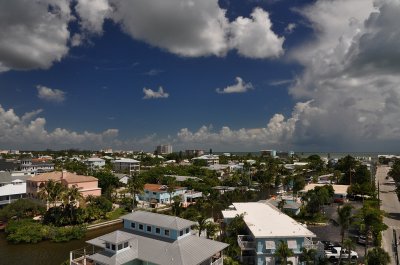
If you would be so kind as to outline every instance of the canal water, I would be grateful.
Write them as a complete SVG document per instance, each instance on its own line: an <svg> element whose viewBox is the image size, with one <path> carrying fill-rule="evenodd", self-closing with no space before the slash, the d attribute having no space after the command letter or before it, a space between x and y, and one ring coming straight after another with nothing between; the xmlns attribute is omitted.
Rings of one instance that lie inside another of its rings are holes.
<svg viewBox="0 0 400 265"><path fill-rule="evenodd" d="M87 231L86 237L80 240L74 240L64 243L57 243L46 241L35 244L12 244L7 242L5 236L5 232L0 232L0 265L59 265L64 261L69 259L69 251L81 248L87 245L85 241L116 230L122 228L122 224L118 224L107 227L101 228L95 230Z"/></svg>

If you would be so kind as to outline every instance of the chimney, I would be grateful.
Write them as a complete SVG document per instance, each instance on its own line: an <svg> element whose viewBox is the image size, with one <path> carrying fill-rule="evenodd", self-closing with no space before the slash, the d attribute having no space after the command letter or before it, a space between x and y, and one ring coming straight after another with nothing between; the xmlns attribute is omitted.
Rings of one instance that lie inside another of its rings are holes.
<svg viewBox="0 0 400 265"><path fill-rule="evenodd" d="M66 177L67 170L66 172L66 170L62 170L61 175L61 179L65 179L63 178Z"/></svg>

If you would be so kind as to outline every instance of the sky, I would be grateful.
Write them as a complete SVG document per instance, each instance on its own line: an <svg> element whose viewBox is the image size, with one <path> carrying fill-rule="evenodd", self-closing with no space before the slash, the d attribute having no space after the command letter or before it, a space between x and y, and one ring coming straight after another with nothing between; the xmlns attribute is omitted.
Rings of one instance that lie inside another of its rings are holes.
<svg viewBox="0 0 400 265"><path fill-rule="evenodd" d="M221 151L257 151L263 149L333 152L399 151L400 145L400 0L145 0L0 0L0 149L14 149L29 150L76 148L80 149L153 150L159 144L171 144L174 150L199 149Z"/></svg>

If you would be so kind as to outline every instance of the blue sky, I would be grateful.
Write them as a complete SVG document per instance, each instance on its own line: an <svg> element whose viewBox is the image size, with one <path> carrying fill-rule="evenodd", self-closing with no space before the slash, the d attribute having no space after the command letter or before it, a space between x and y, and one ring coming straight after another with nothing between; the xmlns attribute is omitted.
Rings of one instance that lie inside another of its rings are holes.
<svg viewBox="0 0 400 265"><path fill-rule="evenodd" d="M225 151L255 151L269 148L302 151L391 151L399 147L400 116L399 57L400 32L396 24L400 9L400 0L380 1L360 0L257 0L230 1L204 0L169 0L131 1L111 0L40 1L16 0L0 3L0 51L0 149L43 149L78 148L99 149L108 147L127 150L153 150L156 145L170 143L177 150L198 148Z"/></svg>

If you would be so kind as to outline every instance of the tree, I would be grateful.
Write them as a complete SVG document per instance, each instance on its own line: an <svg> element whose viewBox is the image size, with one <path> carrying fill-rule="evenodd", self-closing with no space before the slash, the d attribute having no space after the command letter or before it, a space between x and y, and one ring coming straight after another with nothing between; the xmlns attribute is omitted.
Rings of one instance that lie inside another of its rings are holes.
<svg viewBox="0 0 400 265"><path fill-rule="evenodd" d="M52 206L56 206L57 202L60 201L62 196L66 189L66 188L63 184L59 182L55 182L55 181L50 179L50 180L41 185L40 189L38 193L39 198L47 203Z"/></svg>
<svg viewBox="0 0 400 265"><path fill-rule="evenodd" d="M175 216L179 216L180 213L182 208L181 207L181 202L182 200L180 196L178 195L177 195L173 197L173 202L172 209L175 215Z"/></svg>
<svg viewBox="0 0 400 265"><path fill-rule="evenodd" d="M366 236L365 253L366 257L369 241L369 235L372 235L374 240L374 245L379 246L380 244L380 235L381 231L387 230L387 225L383 223L383 212L379 208L379 203L374 201L365 201L363 206L357 214L358 220L357 224L359 225L361 231L363 231Z"/></svg>
<svg viewBox="0 0 400 265"><path fill-rule="evenodd" d="M171 206L172 202L172 194L175 192L176 188L176 181L172 178L168 180L167 191L169 194L169 203Z"/></svg>
<svg viewBox="0 0 400 265"><path fill-rule="evenodd" d="M341 242L343 246L345 233L348 230L350 225L351 219L352 206L349 204L344 204L342 207L338 208L337 212L338 214L338 222L341 227L341 232L340 230L341 238Z"/></svg>
<svg viewBox="0 0 400 265"><path fill-rule="evenodd" d="M41 205L31 200L27 199L19 199L16 201L12 202L12 203L5 206L4 208L0 209L0 219L7 220L12 218L13 217L17 217L15 218L20 219L28 217L33 217L40 213L45 211L44 207Z"/></svg>
<svg viewBox="0 0 400 265"><path fill-rule="evenodd" d="M207 221L207 217L205 215L201 214L199 215L195 218L195 219L197 223L197 225L195 226L199 233L198 234L200 238L202 231L206 229Z"/></svg>
<svg viewBox="0 0 400 265"><path fill-rule="evenodd" d="M383 249L379 247L377 247L368 251L368 253L366 257L367 264L370 265L385 265L390 264L390 257L388 253Z"/></svg>
<svg viewBox="0 0 400 265"><path fill-rule="evenodd" d="M281 262L282 265L287 265L288 263L288 257L292 257L294 254L292 250L290 249L289 248L286 242L282 240L280 240L280 243L279 243L275 253L275 256L279 258Z"/></svg>
<svg viewBox="0 0 400 265"><path fill-rule="evenodd" d="M102 170L94 173L93 176L97 178L99 181L99 187L101 188L102 192L102 193L107 199L111 200L113 191L116 188L120 185L119 179L115 176L113 174L111 171Z"/></svg>
<svg viewBox="0 0 400 265"><path fill-rule="evenodd" d="M351 251L355 249L355 245L353 241L351 239L347 238L348 239L345 239L343 243L343 247L348 251L348 264L351 264L351 258L352 260ZM339 265L341 260L341 255L339 259Z"/></svg>
<svg viewBox="0 0 400 265"><path fill-rule="evenodd" d="M305 265L315 264L316 257L317 253L317 250L316 249L312 249L302 248L302 252L300 256L300 261L305 263Z"/></svg>
<svg viewBox="0 0 400 265"><path fill-rule="evenodd" d="M144 183L143 179L139 176L133 176L135 177L131 177L128 181L128 189L131 194L133 197L133 209L135 209L137 203L136 200L136 195L142 192L144 188Z"/></svg>
<svg viewBox="0 0 400 265"><path fill-rule="evenodd" d="M213 239L215 235L219 230L219 224L215 223L211 221L207 221L205 226L206 232L206 237L209 239Z"/></svg>

